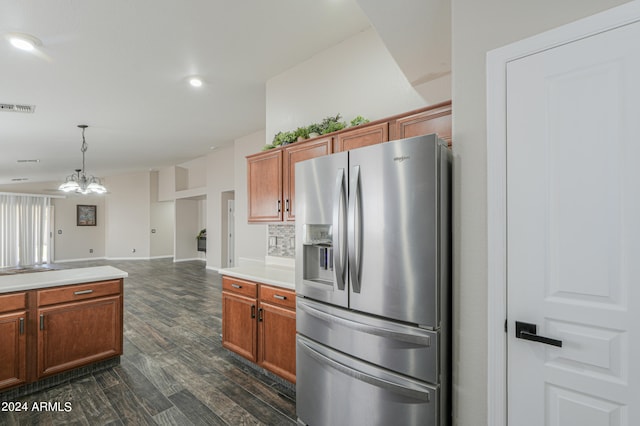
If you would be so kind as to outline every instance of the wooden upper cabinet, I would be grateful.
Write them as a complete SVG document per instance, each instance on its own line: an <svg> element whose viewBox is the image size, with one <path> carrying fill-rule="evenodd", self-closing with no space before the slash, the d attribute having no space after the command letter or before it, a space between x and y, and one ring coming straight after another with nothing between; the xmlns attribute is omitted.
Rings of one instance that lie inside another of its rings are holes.
<svg viewBox="0 0 640 426"><path fill-rule="evenodd" d="M336 142L334 146L334 152L340 152L385 142L389 140L389 122L382 122L377 124L363 126L362 128L356 128L340 133L336 137Z"/></svg>
<svg viewBox="0 0 640 426"><path fill-rule="evenodd" d="M447 101L433 106L426 110L412 114L396 119L391 125L391 135L390 139L394 140L407 138L415 136L437 133L440 138L446 141L451 146L452 122L452 112L451 101Z"/></svg>
<svg viewBox="0 0 640 426"><path fill-rule="evenodd" d="M331 153L332 138L329 137L306 143L301 143L289 145L284 148L284 167L283 196L285 208L284 217L285 221L291 221L295 220L295 164L298 162L327 155Z"/></svg>
<svg viewBox="0 0 640 426"><path fill-rule="evenodd" d="M282 179L282 150L278 149L255 154L247 157L248 207L248 222L275 222L283 220Z"/></svg>

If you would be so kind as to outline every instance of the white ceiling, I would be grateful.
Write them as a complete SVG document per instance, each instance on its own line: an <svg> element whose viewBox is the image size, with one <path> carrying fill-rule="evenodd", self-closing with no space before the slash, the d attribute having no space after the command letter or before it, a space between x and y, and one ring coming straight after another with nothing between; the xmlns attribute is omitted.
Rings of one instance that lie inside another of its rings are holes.
<svg viewBox="0 0 640 426"><path fill-rule="evenodd" d="M156 169L206 155L213 148L231 143L235 139L265 128L265 81L354 35L373 26L412 85L416 86L451 72L451 0L177 0L0 0L0 103L36 105L35 114L0 112L0 185L11 184L14 178L27 178L29 182L59 181L81 166L81 131L76 125L87 124L86 137L88 145L86 169L89 174L104 176ZM8 43L7 35L14 32L27 33L43 42L35 52L18 51ZM200 75L206 83L199 90L188 86L187 76ZM41 160L37 163L21 163L17 160Z"/></svg>
<svg viewBox="0 0 640 426"><path fill-rule="evenodd" d="M13 178L28 178L30 182L58 181L81 165L81 132L77 124L87 124L87 173L102 176L151 169L179 163L208 153L212 147L228 144L234 139L265 128L265 83L268 79L355 34L368 28L370 23L354 0L108 0L1 0L0 6L0 102L36 105L35 114L0 112L0 184L9 184ZM12 32L28 33L40 39L42 44L35 53L21 52L10 45L4 35ZM186 77L194 74L204 77L205 85L198 91L187 84ZM24 164L16 161L38 159L40 163Z"/></svg>

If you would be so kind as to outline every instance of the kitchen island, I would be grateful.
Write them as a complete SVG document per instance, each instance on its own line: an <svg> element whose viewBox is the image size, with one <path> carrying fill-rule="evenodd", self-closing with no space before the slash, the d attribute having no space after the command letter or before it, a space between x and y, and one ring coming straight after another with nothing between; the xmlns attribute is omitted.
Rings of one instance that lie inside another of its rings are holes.
<svg viewBox="0 0 640 426"><path fill-rule="evenodd" d="M0 357L2 361L0 368L0 399L13 398L54 386L64 381L118 364L123 348L123 280L129 274L112 266L100 266L87 268L63 269L38 268L0 275Z"/></svg>

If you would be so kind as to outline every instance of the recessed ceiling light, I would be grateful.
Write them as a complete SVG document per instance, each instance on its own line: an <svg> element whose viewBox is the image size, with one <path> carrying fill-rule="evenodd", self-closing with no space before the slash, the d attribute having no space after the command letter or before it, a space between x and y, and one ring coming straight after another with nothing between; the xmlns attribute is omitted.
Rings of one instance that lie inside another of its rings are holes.
<svg viewBox="0 0 640 426"><path fill-rule="evenodd" d="M27 34L13 33L8 35L9 42L16 48L21 50L28 51L33 51L36 47L41 45L41 41L33 36Z"/></svg>
<svg viewBox="0 0 640 426"><path fill-rule="evenodd" d="M193 76L195 77L189 77L189 84L194 87L201 87L203 84L203 80L202 82L201 78Z"/></svg>

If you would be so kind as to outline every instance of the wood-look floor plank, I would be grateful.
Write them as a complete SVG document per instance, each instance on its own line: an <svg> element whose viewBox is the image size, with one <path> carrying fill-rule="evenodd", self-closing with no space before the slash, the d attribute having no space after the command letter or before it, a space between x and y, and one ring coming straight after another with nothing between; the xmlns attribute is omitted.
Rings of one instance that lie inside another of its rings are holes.
<svg viewBox="0 0 640 426"><path fill-rule="evenodd" d="M95 377L92 375L71 382L70 385L73 395L73 409L79 408L83 411L84 416L90 425L103 425L120 421L119 417L113 409L108 401Z"/></svg>
<svg viewBox="0 0 640 426"><path fill-rule="evenodd" d="M211 410L186 389L168 397L180 411L195 425L201 426L214 425L219 425L226 426L226 422L225 422Z"/></svg>
<svg viewBox="0 0 640 426"><path fill-rule="evenodd" d="M146 410L149 414L154 415L171 407L171 402L154 386L152 382L133 365L128 359L124 359L120 366L114 368L117 374L137 398L139 402Z"/></svg>
<svg viewBox="0 0 640 426"><path fill-rule="evenodd" d="M108 388L103 391L111 406L118 415L120 419L124 424L131 425L138 425L143 426L156 424L153 419L136 397L134 393L123 383Z"/></svg>
<svg viewBox="0 0 640 426"><path fill-rule="evenodd" d="M176 407L174 406L169 409L157 414L153 418L156 424L163 426L188 426L194 424Z"/></svg>

